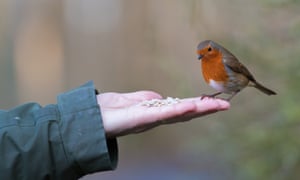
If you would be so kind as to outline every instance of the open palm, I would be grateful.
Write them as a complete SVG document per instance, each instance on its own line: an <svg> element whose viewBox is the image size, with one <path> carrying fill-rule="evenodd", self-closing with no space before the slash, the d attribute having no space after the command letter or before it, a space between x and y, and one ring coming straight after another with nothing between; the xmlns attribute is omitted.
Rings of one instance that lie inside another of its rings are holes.
<svg viewBox="0 0 300 180"><path fill-rule="evenodd" d="M200 97L180 99L180 102L175 104L157 107L150 107L144 106L140 103L146 100L157 99L162 99L161 95L151 91L137 91L139 92L127 93L104 93L97 96L98 102L100 106L102 115L104 128L108 137L115 137L133 133L141 132L150 129L159 125L185 121L208 114L228 109L231 105L226 101L220 99L208 98L201 99Z"/></svg>

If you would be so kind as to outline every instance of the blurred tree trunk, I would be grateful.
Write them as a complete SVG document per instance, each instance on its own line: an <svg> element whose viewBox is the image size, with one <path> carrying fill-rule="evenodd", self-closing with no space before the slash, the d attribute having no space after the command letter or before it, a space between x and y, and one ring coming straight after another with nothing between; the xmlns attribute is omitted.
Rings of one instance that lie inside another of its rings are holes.
<svg viewBox="0 0 300 180"><path fill-rule="evenodd" d="M14 0L15 7L13 9L15 19L14 24L14 59L16 73L17 87L17 92L19 96L18 100L20 104L27 101L36 101L43 103L55 102L55 96L62 91L64 78L63 77L63 49L61 31L62 30L61 25L61 1L45 0L42 1L38 0Z"/></svg>
<svg viewBox="0 0 300 180"><path fill-rule="evenodd" d="M5 108L9 108L15 105L17 97L16 96L16 89L14 76L13 59L13 37L14 27L11 22L13 21L13 17L8 10L12 8L12 4L10 1L6 0L1 0L0 3L0 84L1 82L0 89L0 103L1 109Z"/></svg>
<svg viewBox="0 0 300 180"><path fill-rule="evenodd" d="M146 1L130 0L125 2L120 0L85 1L77 0L67 0L64 5L65 9L65 29L64 34L65 38L66 66L66 75L68 86L72 86L92 78L96 83L101 85L100 89L105 91L114 89L121 90L127 87L133 87L132 80L137 74L129 70L138 70L139 63L144 62L138 59L142 53L144 44L140 35L144 32L143 22L145 18L145 5ZM139 7L133 9L132 6ZM137 49L133 48L140 47Z"/></svg>

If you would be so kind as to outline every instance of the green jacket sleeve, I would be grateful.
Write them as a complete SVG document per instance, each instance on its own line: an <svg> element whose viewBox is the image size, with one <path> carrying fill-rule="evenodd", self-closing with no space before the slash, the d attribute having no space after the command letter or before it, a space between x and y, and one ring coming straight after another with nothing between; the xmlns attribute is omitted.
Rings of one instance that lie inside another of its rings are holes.
<svg viewBox="0 0 300 180"><path fill-rule="evenodd" d="M95 172L115 169L118 157L117 143L116 139L106 139L101 117L100 107L97 102L94 86L92 82L88 83L78 88L60 95L58 97L57 105L50 105L43 107L35 103L31 103L25 104L8 111L0 111L0 179L77 179L82 176Z"/></svg>

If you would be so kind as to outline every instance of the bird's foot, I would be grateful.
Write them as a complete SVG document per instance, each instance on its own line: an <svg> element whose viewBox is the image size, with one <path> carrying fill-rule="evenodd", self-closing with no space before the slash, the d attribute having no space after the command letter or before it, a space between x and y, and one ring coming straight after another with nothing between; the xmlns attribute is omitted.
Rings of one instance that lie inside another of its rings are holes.
<svg viewBox="0 0 300 180"><path fill-rule="evenodd" d="M218 95L222 93L223 92L219 92L209 95L204 94L201 96L201 100L203 100L205 98L214 98Z"/></svg>

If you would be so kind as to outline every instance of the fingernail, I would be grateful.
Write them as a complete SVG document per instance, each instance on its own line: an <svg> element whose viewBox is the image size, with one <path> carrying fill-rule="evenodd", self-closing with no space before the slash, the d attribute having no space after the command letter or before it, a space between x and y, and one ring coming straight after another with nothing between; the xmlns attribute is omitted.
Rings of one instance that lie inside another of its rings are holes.
<svg viewBox="0 0 300 180"><path fill-rule="evenodd" d="M218 98L218 103L220 107L220 109L225 110L230 108L230 103L229 102L224 100L219 100Z"/></svg>

